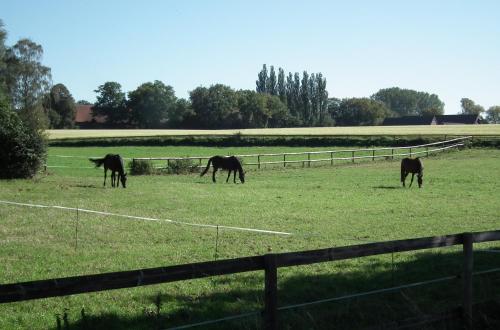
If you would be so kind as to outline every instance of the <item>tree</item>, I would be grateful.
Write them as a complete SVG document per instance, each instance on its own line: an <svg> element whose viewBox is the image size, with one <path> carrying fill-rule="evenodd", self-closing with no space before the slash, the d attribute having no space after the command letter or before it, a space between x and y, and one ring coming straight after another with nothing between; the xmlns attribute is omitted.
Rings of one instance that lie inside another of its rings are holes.
<svg viewBox="0 0 500 330"><path fill-rule="evenodd" d="M287 91L285 81L285 77L284 70L281 68L279 68L278 73L277 92L281 101L286 104L287 100Z"/></svg>
<svg viewBox="0 0 500 330"><path fill-rule="evenodd" d="M487 110L487 114L486 118L489 123L496 124L500 124L500 106L492 106Z"/></svg>
<svg viewBox="0 0 500 330"><path fill-rule="evenodd" d="M309 76L306 70L305 72L304 70L301 82L300 91L301 111L301 115L302 119L306 125L310 125L310 107L309 100L310 102L309 83Z"/></svg>
<svg viewBox="0 0 500 330"><path fill-rule="evenodd" d="M485 109L480 105L476 104L473 100L466 98L462 98L460 102L461 102L461 113L464 114L475 115L479 115L484 112L485 112Z"/></svg>
<svg viewBox="0 0 500 330"><path fill-rule="evenodd" d="M45 161L46 153L46 142L45 137L40 129L33 129L22 121L16 112L11 110L10 102L0 88L0 179L23 178L33 177L38 171Z"/></svg>
<svg viewBox="0 0 500 330"><path fill-rule="evenodd" d="M21 39L12 47L7 50L7 89L11 99L14 109L19 111L22 119L33 127L43 127L46 121L46 117L41 104L42 97L48 92L51 84L51 77L50 68L42 65L41 61L43 54L43 47L28 39Z"/></svg>
<svg viewBox="0 0 500 330"><path fill-rule="evenodd" d="M342 100L334 118L337 125L342 126L371 126L380 124L387 115L388 115L389 111L383 102L367 98L351 98Z"/></svg>
<svg viewBox="0 0 500 330"><path fill-rule="evenodd" d="M59 129L66 128L74 128L75 110L76 109L74 100L71 94L68 90L65 85L61 84L55 84L51 89L46 102L46 109L49 113L49 119L50 127Z"/></svg>
<svg viewBox="0 0 500 330"><path fill-rule="evenodd" d="M383 102L389 110L393 112L394 115L399 116L409 116L440 115L444 113L444 104L436 94L430 94L408 89L403 89L396 87L391 88L381 89L375 94L371 96L372 99Z"/></svg>
<svg viewBox="0 0 500 330"><path fill-rule="evenodd" d="M140 128L159 128L168 125L168 113L174 110L176 103L175 93L172 87L166 85L160 81L156 80L152 83L150 82L140 85L135 91L129 92L129 97L128 106L131 111L131 116L133 124Z"/></svg>
<svg viewBox="0 0 500 330"><path fill-rule="evenodd" d="M231 128L235 123L240 122L238 106L238 100L236 92L228 86L220 84L210 86L210 88L203 87L199 87L190 92L190 97L192 108L195 113L196 121L196 128L202 128L216 129L225 128Z"/></svg>
<svg viewBox="0 0 500 330"><path fill-rule="evenodd" d="M107 82L98 87L95 91L97 93L96 102L92 108L92 115L94 118L98 116L106 117L106 123L112 127L124 127L129 121L129 111L127 110L125 93L121 91L121 85L117 82Z"/></svg>
<svg viewBox="0 0 500 330"><path fill-rule="evenodd" d="M267 82L269 78L268 77L266 64L263 64L263 68L262 69L259 73L258 75L258 79L256 82L256 91L259 93L267 93Z"/></svg>
<svg viewBox="0 0 500 330"><path fill-rule="evenodd" d="M168 114L168 127L173 128L181 128L189 126L189 120L195 115L188 100L182 98L175 101L175 106L171 108Z"/></svg>
<svg viewBox="0 0 500 330"><path fill-rule="evenodd" d="M271 66L270 69L269 78L267 82L266 83L266 88L267 88L266 92L272 95L277 95L277 82L274 66Z"/></svg>
<svg viewBox="0 0 500 330"><path fill-rule="evenodd" d="M7 69L6 56L7 48L5 44L6 39L7 37L7 33L3 26L5 26L0 18L0 91L2 91L6 92L7 90Z"/></svg>
<svg viewBox="0 0 500 330"><path fill-rule="evenodd" d="M240 122L238 126L242 128L258 128L267 127L270 116L271 118L271 113L268 107L267 102L268 94L264 94L246 90L237 92L238 102L238 108L240 116Z"/></svg>
<svg viewBox="0 0 500 330"><path fill-rule="evenodd" d="M92 103L86 100L79 100L75 103L77 104L84 105L92 105Z"/></svg>

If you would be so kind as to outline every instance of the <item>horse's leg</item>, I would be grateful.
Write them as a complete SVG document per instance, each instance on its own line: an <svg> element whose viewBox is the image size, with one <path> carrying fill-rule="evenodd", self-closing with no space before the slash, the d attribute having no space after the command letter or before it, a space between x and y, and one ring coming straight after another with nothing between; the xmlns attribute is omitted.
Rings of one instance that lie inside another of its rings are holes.
<svg viewBox="0 0 500 330"><path fill-rule="evenodd" d="M213 174L212 175L212 179L215 184L216 182L215 176L216 174L217 168L214 167Z"/></svg>
<svg viewBox="0 0 500 330"><path fill-rule="evenodd" d="M405 182L406 178L409 173L410 172L407 172L405 171L402 176L402 179L403 187L405 187Z"/></svg>
<svg viewBox="0 0 500 330"><path fill-rule="evenodd" d="M236 182L236 172L238 171L234 170L233 181L235 184Z"/></svg>
<svg viewBox="0 0 500 330"><path fill-rule="evenodd" d="M411 181L409 187L411 188L414 178L414 174L416 173L412 173Z"/></svg>
<svg viewBox="0 0 500 330"><path fill-rule="evenodd" d="M107 173L107 169L105 167L104 172L104 182L103 186L107 185L106 184Z"/></svg>
<svg viewBox="0 0 500 330"><path fill-rule="evenodd" d="M226 181L227 184L229 179L230 178L231 172L231 171L232 170L228 170L228 175Z"/></svg>

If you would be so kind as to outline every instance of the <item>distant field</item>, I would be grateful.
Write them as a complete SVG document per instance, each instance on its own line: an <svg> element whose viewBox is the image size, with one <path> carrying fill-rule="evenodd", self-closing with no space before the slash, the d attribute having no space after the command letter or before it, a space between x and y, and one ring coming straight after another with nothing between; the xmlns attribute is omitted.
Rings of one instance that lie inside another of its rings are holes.
<svg viewBox="0 0 500 330"><path fill-rule="evenodd" d="M137 137L160 136L212 135L216 135L221 136L239 133L250 136L261 135L273 135L277 136L294 135L298 136L329 135L335 136L356 135L439 135L500 135L500 124L492 124L490 125L450 125L428 126L380 126L358 127L324 127L302 128L281 128L259 129L212 130L162 130L132 129L128 130L114 129L92 130L47 130L50 139L92 138L107 137Z"/></svg>

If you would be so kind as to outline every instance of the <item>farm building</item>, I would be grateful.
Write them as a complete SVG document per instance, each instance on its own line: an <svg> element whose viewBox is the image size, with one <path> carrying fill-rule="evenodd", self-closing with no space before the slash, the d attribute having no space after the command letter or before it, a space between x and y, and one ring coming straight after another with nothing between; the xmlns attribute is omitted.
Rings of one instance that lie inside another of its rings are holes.
<svg viewBox="0 0 500 330"><path fill-rule="evenodd" d="M101 116L93 117L92 114L92 105L77 104L76 106L75 123L77 127L84 128L94 126L97 124L103 124L106 122L106 118Z"/></svg>
<svg viewBox="0 0 500 330"><path fill-rule="evenodd" d="M395 126L418 125L442 125L465 124L481 124L481 119L479 115L467 115L459 114L457 115L447 115L425 116L405 116L401 117L385 118L382 124L384 126Z"/></svg>

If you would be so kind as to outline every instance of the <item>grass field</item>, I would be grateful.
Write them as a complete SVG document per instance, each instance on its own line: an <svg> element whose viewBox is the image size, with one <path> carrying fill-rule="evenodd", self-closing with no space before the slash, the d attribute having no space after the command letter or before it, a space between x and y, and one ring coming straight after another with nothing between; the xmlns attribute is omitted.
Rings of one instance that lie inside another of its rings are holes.
<svg viewBox="0 0 500 330"><path fill-rule="evenodd" d="M500 172L500 151L495 149L470 149L448 152L425 159L424 188L401 189L399 183L399 161L381 161L302 168L248 170L246 184L226 184L222 173L217 184L212 184L210 178L196 175L130 176L127 189L102 188L102 169L83 168L91 164L84 158L116 151L126 157L202 155L295 151L305 151L304 148L209 148L187 147L120 147L116 148L50 148L48 163L80 168L54 168L32 180L1 181L0 200L72 207L203 224L223 225L290 232L290 236L284 236L227 230L219 230L216 253L217 231L212 229L78 213L78 245L75 241L77 212L52 209L40 209L0 204L0 283L4 283L213 260L216 254L218 259L290 251L474 231L499 229L498 176ZM257 310L262 307L263 273L257 272L206 279L0 305L0 329L44 329L56 327L56 316L67 310L69 322L74 328L137 329L163 328ZM430 279L459 272L461 266L460 247L363 258L349 261L288 268L279 270L279 302L280 306ZM460 301L460 283L455 282L341 303L331 303L279 313L284 328L329 328L334 321L339 327L356 328L396 317L401 318L443 309ZM479 283L476 298L500 295L498 273ZM500 254L476 252L475 270L500 267ZM218 324L215 328L259 328L260 317ZM498 242L477 245L479 249L500 248ZM155 299L159 296L162 302L160 316L156 315ZM82 158L66 158L58 156L77 156ZM83 307L87 317L80 316Z"/></svg>
<svg viewBox="0 0 500 330"><path fill-rule="evenodd" d="M288 128L256 129L216 130L149 130L145 129L129 130L112 129L100 130L48 130L47 132L50 139L86 138L134 137L163 136L209 135L232 135L238 133L249 136L268 135L272 136L291 135L299 136L320 135L338 135L342 136L347 135L454 135L500 135L500 124L490 124L486 125L445 125L423 126L372 126L340 127Z"/></svg>

